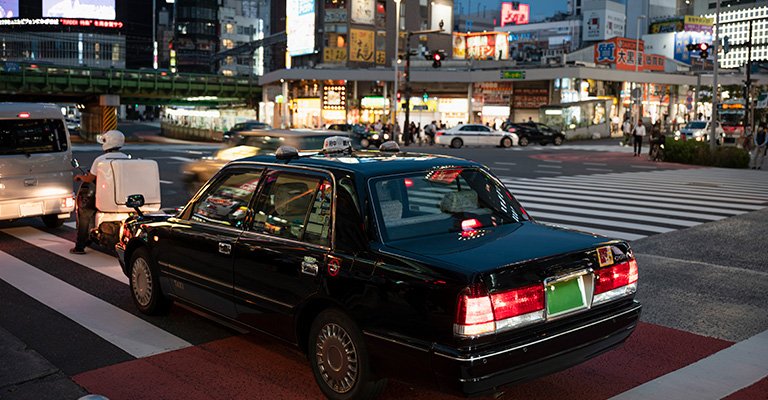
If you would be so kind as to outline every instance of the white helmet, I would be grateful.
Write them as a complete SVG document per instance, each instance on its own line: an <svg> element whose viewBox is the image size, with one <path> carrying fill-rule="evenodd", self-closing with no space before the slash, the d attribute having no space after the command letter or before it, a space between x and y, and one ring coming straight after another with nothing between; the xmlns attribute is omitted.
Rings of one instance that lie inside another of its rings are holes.
<svg viewBox="0 0 768 400"><path fill-rule="evenodd" d="M124 146L125 142L125 138L123 133L118 130L111 130L102 134L97 137L97 142L102 144L102 148L106 151L111 150L116 150Z"/></svg>

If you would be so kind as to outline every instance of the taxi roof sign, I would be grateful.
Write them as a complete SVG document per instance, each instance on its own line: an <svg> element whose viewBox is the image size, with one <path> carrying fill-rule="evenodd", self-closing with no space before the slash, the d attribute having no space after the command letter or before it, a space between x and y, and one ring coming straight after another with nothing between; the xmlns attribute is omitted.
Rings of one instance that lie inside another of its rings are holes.
<svg viewBox="0 0 768 400"><path fill-rule="evenodd" d="M352 149L351 148L351 142L349 138L341 136L331 136L324 140L323 150L326 152L338 152Z"/></svg>

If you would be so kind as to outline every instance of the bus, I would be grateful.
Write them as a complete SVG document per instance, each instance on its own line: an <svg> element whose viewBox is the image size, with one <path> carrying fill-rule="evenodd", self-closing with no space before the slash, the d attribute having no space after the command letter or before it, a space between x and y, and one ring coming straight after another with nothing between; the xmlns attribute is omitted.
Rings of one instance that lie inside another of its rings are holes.
<svg viewBox="0 0 768 400"><path fill-rule="evenodd" d="M729 100L721 104L722 108L718 112L721 123L725 133L725 143L730 143L735 144L742 133L744 129L745 103L743 100Z"/></svg>

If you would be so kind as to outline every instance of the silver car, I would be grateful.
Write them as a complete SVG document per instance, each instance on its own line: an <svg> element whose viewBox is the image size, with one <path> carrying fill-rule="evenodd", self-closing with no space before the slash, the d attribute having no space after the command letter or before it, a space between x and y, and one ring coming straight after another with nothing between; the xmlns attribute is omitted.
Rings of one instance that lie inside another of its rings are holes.
<svg viewBox="0 0 768 400"><path fill-rule="evenodd" d="M13 220L27 217L40 216L47 227L55 228L61 226L75 208L73 185L71 142L64 118L58 106L49 104L9 103L0 103L0 220Z"/></svg>
<svg viewBox="0 0 768 400"><path fill-rule="evenodd" d="M709 141L709 135L711 132L711 126L709 121L693 121L688 123L681 129L675 133L675 140L689 140L702 141L706 142ZM716 135L718 139L718 143L720 143L725 134L720 122L718 122L716 128Z"/></svg>

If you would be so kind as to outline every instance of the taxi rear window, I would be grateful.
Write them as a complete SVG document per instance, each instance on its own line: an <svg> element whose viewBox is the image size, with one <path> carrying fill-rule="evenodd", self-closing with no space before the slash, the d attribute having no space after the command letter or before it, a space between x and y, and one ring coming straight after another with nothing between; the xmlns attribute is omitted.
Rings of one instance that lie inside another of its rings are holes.
<svg viewBox="0 0 768 400"><path fill-rule="evenodd" d="M54 119L13 119L11 120L0 120L0 155L10 155L44 153L64 152L68 150L67 137L65 128L62 120Z"/></svg>
<svg viewBox="0 0 768 400"><path fill-rule="evenodd" d="M484 228L518 222L529 219L521 207L509 194L506 188L482 170L471 168L447 168L378 178L371 181L371 189L381 232L385 241L390 241Z"/></svg>

